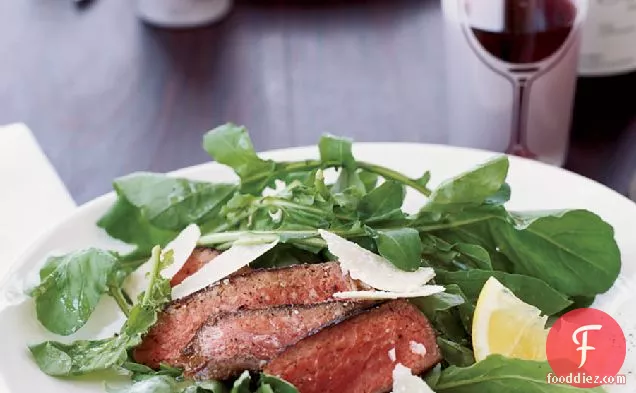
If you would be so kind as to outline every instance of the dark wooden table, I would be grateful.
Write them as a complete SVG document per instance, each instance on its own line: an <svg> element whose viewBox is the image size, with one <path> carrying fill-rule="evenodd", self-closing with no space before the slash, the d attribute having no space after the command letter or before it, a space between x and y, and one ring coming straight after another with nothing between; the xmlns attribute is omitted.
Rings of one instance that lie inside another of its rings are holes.
<svg viewBox="0 0 636 393"><path fill-rule="evenodd" d="M202 132L228 120L249 126L258 150L312 144L322 132L342 133L361 141L401 141L446 143L440 0L310 1L238 1L229 17L221 23L207 28L187 31L167 31L146 26L137 20L132 0L100 0L84 10L75 9L70 0L13 0L0 3L0 124L21 120L29 125L79 204L109 190L112 178L137 170L167 171L209 160L200 147ZM625 194L636 165L636 110L633 123L621 134L603 143L573 144L566 167L600 181Z"/></svg>

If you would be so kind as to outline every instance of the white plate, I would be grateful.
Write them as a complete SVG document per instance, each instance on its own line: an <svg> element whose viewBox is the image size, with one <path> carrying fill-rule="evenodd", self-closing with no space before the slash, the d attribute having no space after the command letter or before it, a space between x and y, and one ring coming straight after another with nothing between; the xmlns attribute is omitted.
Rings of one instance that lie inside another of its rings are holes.
<svg viewBox="0 0 636 393"><path fill-rule="evenodd" d="M101 379L65 380L51 378L40 372L29 356L26 345L48 339L65 340L47 333L37 322L32 301L21 301L14 292L19 283L35 271L49 253L55 251L64 252L87 246L121 249L125 246L109 238L94 224L115 199L112 193L101 197L79 208L53 231L35 243L19 262L2 286L2 304L0 308L0 347L3 353L0 357L0 392L20 393L42 391L49 393L72 393L103 392ZM636 275L636 205L624 197L599 184L560 169L527 160L511 157L511 166L508 180L512 188L512 198L508 205L509 209L549 209L582 208L591 210L613 225L622 254L623 266L620 279L611 291L597 299L595 306L604 309L620 321L629 341L628 358L622 372L628 375L628 386L615 386L608 389L611 393L633 391L636 381L636 358L634 338L636 334L636 312L628 312L628 285ZM382 164L415 177L421 175L426 169L433 171L432 185L471 168L494 155L486 152L432 145L383 143L379 144L358 143L353 146L356 159ZM118 330L121 320L112 301L105 299L89 322L74 338L104 337ZM213 164L206 164L177 171L175 175L201 180L216 181L235 181L235 176L228 168ZM318 157L316 147L281 150L264 155L277 160L292 160ZM421 197L413 192L407 194L406 207L412 209L422 203Z"/></svg>

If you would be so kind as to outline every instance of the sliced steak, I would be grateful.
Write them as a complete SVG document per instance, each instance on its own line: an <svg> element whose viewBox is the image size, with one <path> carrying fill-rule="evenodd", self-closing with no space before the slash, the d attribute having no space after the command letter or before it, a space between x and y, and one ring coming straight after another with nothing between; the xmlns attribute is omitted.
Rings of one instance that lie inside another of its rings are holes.
<svg viewBox="0 0 636 393"><path fill-rule="evenodd" d="M219 255L221 255L219 251L209 248L196 248L177 273L172 278L170 282L171 286L173 287L179 284L188 277L196 272Z"/></svg>
<svg viewBox="0 0 636 393"><path fill-rule="evenodd" d="M161 363L179 365L181 352L209 317L222 312L232 312L242 309L256 309L285 304L310 304L323 302L331 299L334 292L354 290L360 287L347 275L343 273L337 262L310 265L297 265L283 268L263 270L254 270L245 274L232 276L170 304L159 316L158 321L144 338L142 343L134 351L133 355L136 361L155 368Z"/></svg>
<svg viewBox="0 0 636 393"><path fill-rule="evenodd" d="M339 322L372 304L365 302L334 302L311 305L280 306L259 310L249 310L217 315L206 322L183 352L187 361L185 365L185 376L203 380L214 379L221 380L238 375L245 370L257 371L261 369L269 360L300 340L328 326Z"/></svg>
<svg viewBox="0 0 636 393"><path fill-rule="evenodd" d="M300 393L382 393L390 391L392 386L392 372L397 362L409 368L416 374L422 373L442 360L436 341L435 332L426 318L416 307L403 299L386 303L324 330L299 342L272 360L264 369L265 373L281 377L296 386ZM395 347L395 362L390 358Z"/></svg>

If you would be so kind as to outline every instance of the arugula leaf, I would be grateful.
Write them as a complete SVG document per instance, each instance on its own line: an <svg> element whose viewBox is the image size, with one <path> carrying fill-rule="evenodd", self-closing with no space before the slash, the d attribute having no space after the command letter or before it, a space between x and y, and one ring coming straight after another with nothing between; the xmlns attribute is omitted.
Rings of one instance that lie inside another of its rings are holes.
<svg viewBox="0 0 636 393"><path fill-rule="evenodd" d="M472 170L444 182L432 192L431 196L422 210L427 211L453 211L470 206L477 206L482 204L490 197L499 192L504 184L507 175L509 164L507 156L501 156L488 161Z"/></svg>
<svg viewBox="0 0 636 393"><path fill-rule="evenodd" d="M236 194L223 208L219 214L225 218L225 224L214 229L214 232L242 229L257 230L288 229L304 229L327 228L334 220L334 200L326 199L314 189L295 180L284 189L274 195L259 197L247 194Z"/></svg>
<svg viewBox="0 0 636 393"><path fill-rule="evenodd" d="M401 209L405 198L405 187L401 184L395 181L387 181L385 182L362 197L358 206L360 218L369 224L379 221L394 219L400 219L404 218L404 214Z"/></svg>
<svg viewBox="0 0 636 393"><path fill-rule="evenodd" d="M616 243L612 227L596 215L586 210L574 210L553 212L517 213L508 213L500 207L483 207L452 214L443 219L443 224L431 224L445 227L441 230L434 231L435 235L449 242L462 242L480 245L488 250L492 258L493 265L496 269L535 277L543 280L555 289L568 296L589 296L605 292L611 287L619 274L621 263L620 252Z"/></svg>
<svg viewBox="0 0 636 393"><path fill-rule="evenodd" d="M552 315L566 308L572 303L568 298L551 287L542 280L528 276L495 271L489 271L474 269L473 270L450 272L442 270L437 271L436 280L442 284L455 284L459 286L463 292L472 303L475 303L486 281L493 276L514 293L518 297L525 302L535 306L541 310L545 315Z"/></svg>
<svg viewBox="0 0 636 393"><path fill-rule="evenodd" d="M431 178L431 173L430 171L426 171L423 175L416 179L415 180L416 183L420 186L424 188L426 188Z"/></svg>
<svg viewBox="0 0 636 393"><path fill-rule="evenodd" d="M514 227L500 225L491 229L498 240L500 251L514 263L513 273L525 274L540 278L559 291L570 296L585 296L607 292L617 278L621 267L620 251L615 241L613 228L599 217L591 212L583 210L566 211L545 213L510 213L516 224Z"/></svg>
<svg viewBox="0 0 636 393"><path fill-rule="evenodd" d="M261 374L260 381L261 385L269 385L274 393L299 393L297 389L290 383L279 378L274 376L265 374Z"/></svg>
<svg viewBox="0 0 636 393"><path fill-rule="evenodd" d="M446 292L460 297L463 299L463 303L457 306L457 314L463 326L465 331L470 335L472 335L472 319L474 314L475 308L475 303L469 301L467 297L461 289L460 287L455 284L450 285L446 286Z"/></svg>
<svg viewBox="0 0 636 393"><path fill-rule="evenodd" d="M108 369L113 365L123 363L127 357L126 351L127 337L123 336L99 340L84 340L76 341L71 344L63 344L58 342L48 341L28 347L38 366L46 374L53 376L66 376L83 374L94 371Z"/></svg>
<svg viewBox="0 0 636 393"><path fill-rule="evenodd" d="M117 200L103 216L98 220L97 225L108 233L109 236L129 244L137 246L135 253L145 256L149 255L150 251L154 245L159 244L164 245L171 241L177 234L177 231L166 230L157 228L151 225L147 219L142 216L141 210L134 206L123 197L118 195Z"/></svg>
<svg viewBox="0 0 636 393"><path fill-rule="evenodd" d="M237 190L236 186L232 184L200 182L181 178L173 178L166 175L142 172L125 176L115 180L114 187L118 194L139 210L142 216L154 227L170 231L179 231L192 223L204 223L208 218L216 216L223 206Z"/></svg>
<svg viewBox="0 0 636 393"><path fill-rule="evenodd" d="M339 137L328 134L324 134L321 138L318 145L321 159L324 165L341 167L339 176L332 188L332 193L341 193L348 189L354 189L361 195L366 194L366 187L357 171L357 164L352 153L352 140L348 138Z"/></svg>
<svg viewBox="0 0 636 393"><path fill-rule="evenodd" d="M361 171L357 174L364 185L366 193L368 193L374 189L376 188L379 177L378 174L366 171Z"/></svg>
<svg viewBox="0 0 636 393"><path fill-rule="evenodd" d="M475 363L474 352L467 347L446 339L442 337L438 337L437 340L438 345L442 353L444 360L451 365L461 367L467 367Z"/></svg>
<svg viewBox="0 0 636 393"><path fill-rule="evenodd" d="M127 360L127 350L141 343L141 338L156 321L158 312L170 299L170 288L169 281L160 276L160 267L165 265L170 261L162 261L160 257L161 251L157 245L152 252L152 260L153 266L148 289L140 296L140 300L133 308L127 321L122 328L120 334L107 339L89 341L85 340L76 341L70 344L49 341L28 347L36 363L44 373L54 376L68 376L79 375L121 366ZM165 258L170 258L172 253L167 253ZM106 275L102 278L106 281ZM46 277L51 277L53 273Z"/></svg>
<svg viewBox="0 0 636 393"><path fill-rule="evenodd" d="M421 265L421 259L422 247L418 231L410 228L401 228L403 229L385 230L377 231L376 243L379 254L388 260L401 270L410 271L416 271Z"/></svg>
<svg viewBox="0 0 636 393"><path fill-rule="evenodd" d="M434 326L440 333L441 336L453 342L467 346L471 343L470 337L470 333L466 330L456 309L450 309L448 310L435 312L429 319Z"/></svg>
<svg viewBox="0 0 636 393"><path fill-rule="evenodd" d="M250 375L248 371L244 371L234 382L230 393L251 393L250 389L251 379Z"/></svg>
<svg viewBox="0 0 636 393"><path fill-rule="evenodd" d="M131 379L134 381L139 381L157 376L165 376L173 378L182 378L183 370L179 368L175 368L164 364L160 364L159 370L155 370L149 367L141 364L128 361L123 363L121 367L131 373Z"/></svg>
<svg viewBox="0 0 636 393"><path fill-rule="evenodd" d="M580 393L581 389L565 384L548 384L547 375L553 371L548 363L508 358L498 355L492 355L468 368L463 368L452 366L442 371L437 382L432 388L436 393L463 393L498 392L502 391L520 393ZM588 392L603 393L603 388L592 388L584 391Z"/></svg>
<svg viewBox="0 0 636 393"><path fill-rule="evenodd" d="M458 252L456 259L459 263L465 266L474 266L477 268L487 270L492 270L492 265L489 253L482 247L478 245L463 243L454 244L454 250Z"/></svg>
<svg viewBox="0 0 636 393"><path fill-rule="evenodd" d="M301 264L319 263L323 261L315 254L301 249L297 247L287 244L280 244L261 256L251 263L250 266L256 269L282 267Z"/></svg>
<svg viewBox="0 0 636 393"><path fill-rule="evenodd" d="M469 317L472 318L472 306L468 304L460 288L454 284L447 284L445 292L440 293L421 298L411 299L411 302L417 306L427 317L433 325L441 334L441 336L451 341L465 345L469 345L469 333L471 330L471 326L464 323L464 315L460 310L466 309L469 313Z"/></svg>
<svg viewBox="0 0 636 393"><path fill-rule="evenodd" d="M489 205L498 206L502 205L510 200L511 194L511 189L508 183L504 183L498 191L494 194L486 198L484 202L485 205Z"/></svg>
<svg viewBox="0 0 636 393"><path fill-rule="evenodd" d="M277 165L273 161L260 159L255 151L251 140L245 127L239 126L232 124L225 124L210 131L204 136L203 143L204 149L218 162L233 168L241 180L241 191L256 194L261 192L266 187L273 184L274 177L269 175L265 176L259 176L263 174L273 174Z"/></svg>
<svg viewBox="0 0 636 393"><path fill-rule="evenodd" d="M351 168L343 167L340 171L339 177L332 187L331 189L332 193L337 194L343 193L350 190L355 193L358 198L366 193L366 189L364 184L360 178L356 170Z"/></svg>
<svg viewBox="0 0 636 393"><path fill-rule="evenodd" d="M227 393L227 390L223 384L217 381L211 380L206 381L198 381L194 382L195 385L199 393L202 391L208 393Z"/></svg>
<svg viewBox="0 0 636 393"><path fill-rule="evenodd" d="M51 332L62 335L72 334L85 324L97 305L102 296L107 290L107 280L117 262L117 258L113 253L94 248L88 248L60 256L50 257L40 272L41 283L31 291L30 295L34 298L38 320Z"/></svg>
<svg viewBox="0 0 636 393"><path fill-rule="evenodd" d="M460 305L465 302L464 298L460 295L451 292L452 287L459 289L456 284L450 284L446 286L446 291L423 297L410 299L410 301L418 307L425 315L430 316L434 315L435 312L448 310L452 308Z"/></svg>
<svg viewBox="0 0 636 393"><path fill-rule="evenodd" d="M425 381L429 386L429 387L434 386L438 383L439 379L441 376L441 371L442 369L441 364L437 364L435 367L425 374L424 374L423 378Z"/></svg>
<svg viewBox="0 0 636 393"><path fill-rule="evenodd" d="M106 392L111 393L175 393L180 392L177 382L171 378L161 375L157 376L154 376L134 383L134 384L122 387L116 388L106 385L105 388Z"/></svg>
<svg viewBox="0 0 636 393"><path fill-rule="evenodd" d="M325 163L335 164L346 168L352 169L356 169L356 162L352 153L352 141L350 138L338 137L330 134L326 134L321 137L318 145L320 154L321 161Z"/></svg>
<svg viewBox="0 0 636 393"><path fill-rule="evenodd" d="M261 384L256 392L257 393L275 393L271 386L267 384Z"/></svg>
<svg viewBox="0 0 636 393"><path fill-rule="evenodd" d="M107 385L105 390L109 393L226 393L227 391L223 385L216 381L203 381L197 382L188 380L178 381L165 375L156 375L145 379L138 381L133 384L119 388L114 388Z"/></svg>
<svg viewBox="0 0 636 393"><path fill-rule="evenodd" d="M449 270L468 270L474 268L489 270L493 269L490 255L486 249L479 245L464 243L451 244L438 237L427 234L421 235L422 243L422 254L427 264L433 267L440 267Z"/></svg>

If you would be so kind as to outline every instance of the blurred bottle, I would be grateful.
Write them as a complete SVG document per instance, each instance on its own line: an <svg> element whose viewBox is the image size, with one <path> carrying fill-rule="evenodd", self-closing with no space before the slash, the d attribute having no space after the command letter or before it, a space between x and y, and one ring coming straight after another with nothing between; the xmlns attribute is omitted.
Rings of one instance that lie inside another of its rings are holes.
<svg viewBox="0 0 636 393"><path fill-rule="evenodd" d="M581 56L579 63L579 75L575 100L572 135L574 139L592 141L604 140L614 138L626 127L636 114L636 0L590 0L588 14L583 29Z"/></svg>

